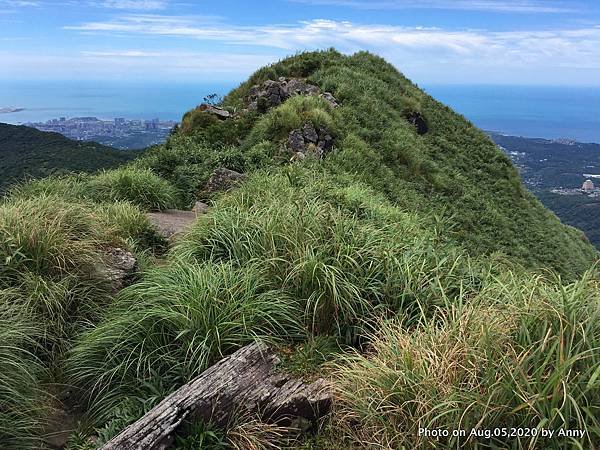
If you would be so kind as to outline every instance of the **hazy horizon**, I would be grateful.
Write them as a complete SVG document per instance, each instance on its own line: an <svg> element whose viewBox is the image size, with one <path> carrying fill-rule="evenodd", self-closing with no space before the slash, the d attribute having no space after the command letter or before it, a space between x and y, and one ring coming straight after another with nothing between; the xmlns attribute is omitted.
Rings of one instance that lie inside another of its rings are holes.
<svg viewBox="0 0 600 450"><path fill-rule="evenodd" d="M0 108L26 108L20 113L0 114L0 121L15 123L81 115L176 120L210 93L223 94L245 80L254 70L298 52L333 47L346 54L364 50L383 56L411 80L483 128L525 136L550 138L565 137L587 142L600 142L600 25L600 4L592 0L378 0L267 0L258 4L229 0L201 4L171 0L0 0Z"/></svg>
<svg viewBox="0 0 600 450"><path fill-rule="evenodd" d="M405 0L268 0L257 4L228 0L199 4L168 0L86 0L82 1L0 0L0 80L107 80L114 82L170 80L174 83L242 79L258 68L296 52L333 47L344 53L366 50L382 55L418 84L480 84L600 86L600 4L592 0L428 0L417 2Z"/></svg>

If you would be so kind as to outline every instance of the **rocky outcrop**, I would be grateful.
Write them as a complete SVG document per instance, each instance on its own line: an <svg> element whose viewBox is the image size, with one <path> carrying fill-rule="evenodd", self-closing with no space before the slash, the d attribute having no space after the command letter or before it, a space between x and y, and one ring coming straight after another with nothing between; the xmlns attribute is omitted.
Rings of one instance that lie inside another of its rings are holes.
<svg viewBox="0 0 600 450"><path fill-rule="evenodd" d="M232 114L227 110L213 105L206 104L202 104L196 108L200 111L210 114L216 117L221 120L225 120L231 118Z"/></svg>
<svg viewBox="0 0 600 450"><path fill-rule="evenodd" d="M205 193L209 194L221 191L228 191L236 186L246 178L246 175L237 172L226 168L218 168L213 173L206 184Z"/></svg>
<svg viewBox="0 0 600 450"><path fill-rule="evenodd" d="M106 278L111 284L114 290L118 291L130 285L134 282L139 269L137 261L134 255L130 252L121 248L115 247L110 247L104 251L104 257L105 267L101 271Z"/></svg>
<svg viewBox="0 0 600 450"><path fill-rule="evenodd" d="M256 85L251 88L247 98L247 102L251 111L256 111L263 112L282 103L290 97L294 95L300 95L321 96L333 107L339 106L337 101L333 95L327 92L322 94L318 87L298 78L288 78L280 77L277 81L271 80L267 80L261 85Z"/></svg>
<svg viewBox="0 0 600 450"><path fill-rule="evenodd" d="M428 131L428 125L425 118L421 113L417 112L412 112L407 115L407 120L414 126L416 130L419 135L425 135Z"/></svg>
<svg viewBox="0 0 600 450"><path fill-rule="evenodd" d="M301 129L293 130L289 133L286 145L287 149L292 153L292 160L301 160L310 155L317 157L318 159L322 159L333 147L333 138L327 130L322 128L316 129L312 123L306 122Z"/></svg>

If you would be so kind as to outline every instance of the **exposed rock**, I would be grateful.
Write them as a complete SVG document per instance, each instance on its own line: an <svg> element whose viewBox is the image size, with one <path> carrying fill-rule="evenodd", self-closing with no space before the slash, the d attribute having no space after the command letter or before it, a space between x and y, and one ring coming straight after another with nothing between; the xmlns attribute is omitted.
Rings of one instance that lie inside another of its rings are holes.
<svg viewBox="0 0 600 450"><path fill-rule="evenodd" d="M231 189L237 185L246 178L246 175L237 172L226 168L219 168L214 171L207 183L205 190L208 193L212 193L220 191L226 191Z"/></svg>
<svg viewBox="0 0 600 450"><path fill-rule="evenodd" d="M324 93L320 96L327 101L333 108L337 108L339 105L336 99L331 93L327 92Z"/></svg>
<svg viewBox="0 0 600 450"><path fill-rule="evenodd" d="M306 150L306 145L303 134L300 130L292 130L289 134L287 143L289 148L292 152L299 153L304 153Z"/></svg>
<svg viewBox="0 0 600 450"><path fill-rule="evenodd" d="M232 117L231 113L225 109L212 105L205 104L201 104L198 108L198 110L211 114L215 116L221 120L226 120Z"/></svg>
<svg viewBox="0 0 600 450"><path fill-rule="evenodd" d="M115 291L120 290L130 285L134 282L139 269L135 256L130 252L121 248L111 247L106 250L104 259L105 263L105 268L101 271L105 274L107 279L111 282Z"/></svg>
<svg viewBox="0 0 600 450"><path fill-rule="evenodd" d="M418 135L425 135L428 131L428 126L426 121L424 117L421 113L417 112L412 112L407 116L407 120L416 128Z"/></svg>
<svg viewBox="0 0 600 450"><path fill-rule="evenodd" d="M272 107L278 106L291 96L296 95L302 95L319 96L321 91L318 87L298 78L288 78L281 77L277 81L271 80L267 80L261 85L256 85L251 88L248 95L247 100L250 110L263 112ZM339 106L336 100L331 93L325 93L320 96L326 100L334 107Z"/></svg>
<svg viewBox="0 0 600 450"><path fill-rule="evenodd" d="M147 213L148 219L162 237L169 241L173 241L175 239L182 233L186 231L196 220L200 212L196 211L168 210L164 210L166 211Z"/></svg>
<svg viewBox="0 0 600 450"><path fill-rule="evenodd" d="M287 80L284 78L279 78L280 83L283 83L284 89L288 96L297 95L319 95L320 89L316 86L310 84L300 79L294 78Z"/></svg>
<svg viewBox="0 0 600 450"><path fill-rule="evenodd" d="M306 142L310 142L315 144L319 141L319 137L312 123L308 122L303 126L302 130L302 134Z"/></svg>
<svg viewBox="0 0 600 450"><path fill-rule="evenodd" d="M293 130L289 133L286 148L293 153L292 161L304 159L306 156L311 154L321 159L333 148L333 137L324 129L316 129L311 122L304 124L301 130Z"/></svg>
<svg viewBox="0 0 600 450"><path fill-rule="evenodd" d="M207 212L209 207L207 204L199 201L197 201L191 211L197 214L203 214Z"/></svg>

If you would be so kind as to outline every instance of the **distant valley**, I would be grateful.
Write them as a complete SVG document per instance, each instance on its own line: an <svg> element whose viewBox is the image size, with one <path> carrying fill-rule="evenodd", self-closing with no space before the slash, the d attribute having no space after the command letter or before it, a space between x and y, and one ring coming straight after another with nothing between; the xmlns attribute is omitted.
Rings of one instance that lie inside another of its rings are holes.
<svg viewBox="0 0 600 450"><path fill-rule="evenodd" d="M178 122L172 121L166 121L158 119L146 120L119 118L108 120L100 119L96 117L82 117L68 118L63 117L42 122L31 122L24 125L43 131L59 133L71 139L82 141L92 141L123 150L140 149L163 143Z"/></svg>
<svg viewBox="0 0 600 450"><path fill-rule="evenodd" d="M520 171L525 184L542 202L545 206L555 212L563 222L583 230L594 245L600 249L600 189L600 148L600 144L590 144L564 140L550 140L507 136L496 133L490 133L491 138L506 152ZM582 192L583 183L589 179L596 187L588 192Z"/></svg>

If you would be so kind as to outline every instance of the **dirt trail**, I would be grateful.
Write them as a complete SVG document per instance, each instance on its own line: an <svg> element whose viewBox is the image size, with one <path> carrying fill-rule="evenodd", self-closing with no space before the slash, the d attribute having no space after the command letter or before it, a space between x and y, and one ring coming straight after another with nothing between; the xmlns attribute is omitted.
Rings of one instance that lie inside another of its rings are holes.
<svg viewBox="0 0 600 450"><path fill-rule="evenodd" d="M202 214L206 213L208 206L199 202L192 211L174 210L168 210L157 212L148 213L147 216L151 222L162 236L171 241L179 235L187 230L196 220Z"/></svg>

